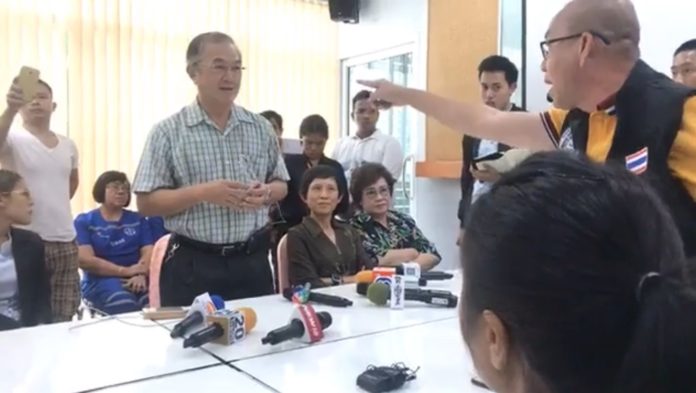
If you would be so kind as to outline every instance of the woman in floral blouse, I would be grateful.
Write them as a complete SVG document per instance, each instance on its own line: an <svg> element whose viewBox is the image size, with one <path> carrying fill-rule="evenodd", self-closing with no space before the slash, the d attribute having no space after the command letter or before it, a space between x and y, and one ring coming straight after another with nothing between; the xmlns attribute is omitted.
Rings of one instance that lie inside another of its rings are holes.
<svg viewBox="0 0 696 393"><path fill-rule="evenodd" d="M433 243L428 240L417 226L413 218L405 214L391 209L393 189L395 180L387 169L379 163L366 163L354 171L351 178L350 192L354 203L360 210L351 220L352 224L360 233L365 251L378 262L379 266L396 266L406 262L415 262L421 265L421 270L429 270L440 262L441 258Z"/></svg>

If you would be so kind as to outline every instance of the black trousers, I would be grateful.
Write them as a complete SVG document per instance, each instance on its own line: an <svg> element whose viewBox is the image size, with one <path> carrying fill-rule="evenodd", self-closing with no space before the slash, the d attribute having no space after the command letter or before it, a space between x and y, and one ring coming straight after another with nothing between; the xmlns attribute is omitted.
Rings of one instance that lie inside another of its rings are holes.
<svg viewBox="0 0 696 393"><path fill-rule="evenodd" d="M272 294L274 290L272 274L268 258L269 242L242 250L236 253L229 255L204 250L199 247L193 247L173 234L169 243L160 274L160 297L162 306L189 306L195 297L207 291L212 295L218 295L227 300L260 296Z"/></svg>

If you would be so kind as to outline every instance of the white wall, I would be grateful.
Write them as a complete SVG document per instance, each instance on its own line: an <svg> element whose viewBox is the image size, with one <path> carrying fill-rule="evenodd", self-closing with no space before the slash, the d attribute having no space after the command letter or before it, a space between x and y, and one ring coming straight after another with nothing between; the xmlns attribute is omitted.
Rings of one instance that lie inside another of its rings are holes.
<svg viewBox="0 0 696 393"><path fill-rule="evenodd" d="M355 25L344 24L339 27L339 55L341 60L363 56L401 46L412 45L414 49L413 58L414 87L425 88L427 76L427 35L428 11L427 0L362 0L361 4L360 23ZM414 193L411 211L419 226L430 239L434 241L443 258L442 264L439 268L448 269L458 266L458 253L455 243L458 227L456 215L460 191L457 181L437 180L417 178L414 182ZM406 153L415 155L416 161L425 159L425 118L419 114L416 118L418 134L414 136L414 151Z"/></svg>
<svg viewBox="0 0 696 393"><path fill-rule="evenodd" d="M367 54L418 41L425 34L427 38L427 0L361 0L360 24L343 24L339 26L339 57L343 59Z"/></svg>
<svg viewBox="0 0 696 393"><path fill-rule="evenodd" d="M696 24L693 19L696 14L696 1L682 0L633 0L641 25L641 50L643 59L655 69L669 75L673 51L683 42L689 39L696 38ZM544 39L544 35L552 18L568 1L564 0L528 0L527 5L527 68L526 73L527 93L527 108L531 110L540 110L547 107L546 95L548 88L543 82L543 76L540 70L541 54L538 43Z"/></svg>

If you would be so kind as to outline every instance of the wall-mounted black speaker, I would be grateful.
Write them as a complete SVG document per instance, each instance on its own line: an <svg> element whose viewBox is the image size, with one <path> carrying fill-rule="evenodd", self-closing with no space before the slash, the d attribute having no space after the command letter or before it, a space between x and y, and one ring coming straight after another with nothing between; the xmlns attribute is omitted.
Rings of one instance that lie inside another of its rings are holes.
<svg viewBox="0 0 696 393"><path fill-rule="evenodd" d="M349 23L355 24L359 22L360 0L329 0L329 8L331 20L338 22Z"/></svg>

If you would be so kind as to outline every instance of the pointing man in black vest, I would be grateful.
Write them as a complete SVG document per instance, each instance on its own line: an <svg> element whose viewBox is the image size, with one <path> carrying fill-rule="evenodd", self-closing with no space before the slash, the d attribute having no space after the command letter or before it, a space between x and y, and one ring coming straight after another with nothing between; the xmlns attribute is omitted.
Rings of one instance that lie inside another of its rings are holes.
<svg viewBox="0 0 696 393"><path fill-rule="evenodd" d="M501 112L480 104L462 104L421 91L397 86L385 81L363 82L376 90L371 99L385 101L398 105L409 105L451 127L475 137L496 140L510 145L536 149L570 149L582 151L595 161L620 164L649 181L669 208L682 236L687 257L696 257L696 91L675 83L640 60L640 28L634 7L629 0L572 0L554 17L544 40L540 44L544 57L542 65L546 82L553 85L554 108L540 115L516 112Z"/></svg>

